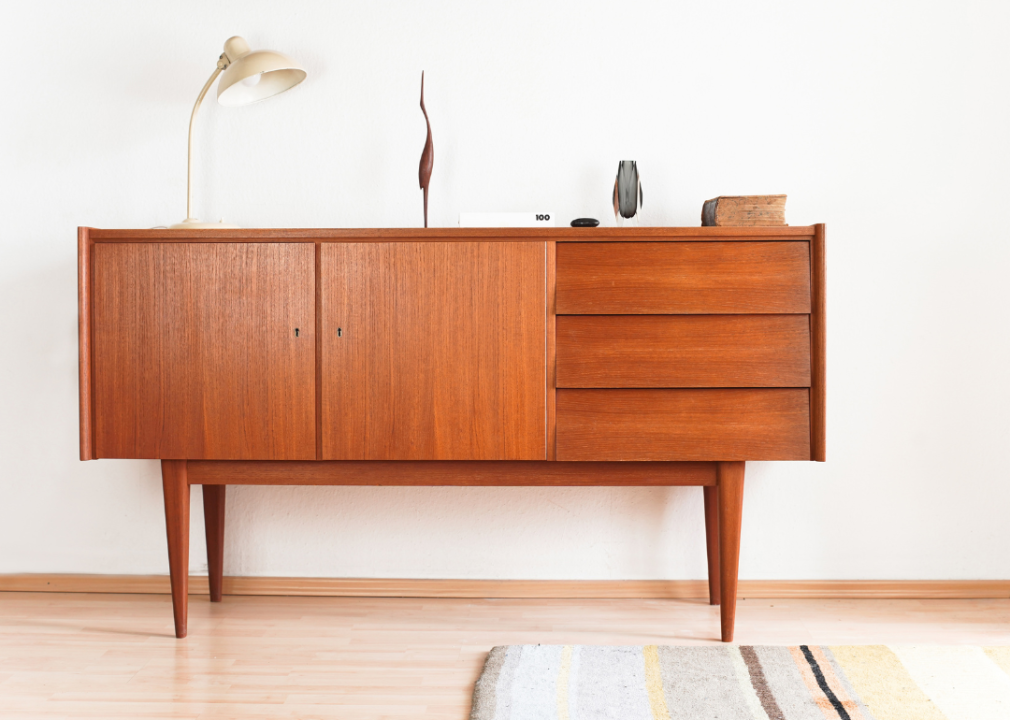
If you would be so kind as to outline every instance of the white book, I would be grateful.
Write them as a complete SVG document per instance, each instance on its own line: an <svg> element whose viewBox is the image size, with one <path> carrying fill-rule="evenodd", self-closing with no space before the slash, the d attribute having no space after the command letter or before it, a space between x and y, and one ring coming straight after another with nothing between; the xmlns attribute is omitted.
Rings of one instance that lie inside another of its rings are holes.
<svg viewBox="0 0 1010 720"><path fill-rule="evenodd" d="M459 218L459 227L464 228L510 228L533 227L555 227L554 213L520 212L476 213L467 213L461 212Z"/></svg>

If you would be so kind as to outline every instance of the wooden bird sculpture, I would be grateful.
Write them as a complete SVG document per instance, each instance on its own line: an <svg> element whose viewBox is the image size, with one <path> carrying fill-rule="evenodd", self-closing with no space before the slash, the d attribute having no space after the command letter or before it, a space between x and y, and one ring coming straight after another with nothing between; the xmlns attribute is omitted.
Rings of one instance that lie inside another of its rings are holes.
<svg viewBox="0 0 1010 720"><path fill-rule="evenodd" d="M627 219L633 218L644 204L640 178L636 161L620 161L613 192L613 204L616 220L619 216Z"/></svg>
<svg viewBox="0 0 1010 720"><path fill-rule="evenodd" d="M421 97L420 106L425 118L427 129L427 136L420 160L419 169L419 183L423 192L424 214L424 227L428 228L428 192L433 165L434 154L431 129L424 103L424 74L422 70L421 89Z"/></svg>

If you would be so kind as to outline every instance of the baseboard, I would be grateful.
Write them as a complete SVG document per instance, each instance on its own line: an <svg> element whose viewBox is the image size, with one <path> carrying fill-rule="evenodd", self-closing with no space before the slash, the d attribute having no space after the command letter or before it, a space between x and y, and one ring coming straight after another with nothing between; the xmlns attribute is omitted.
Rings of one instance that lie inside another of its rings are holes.
<svg viewBox="0 0 1010 720"><path fill-rule="evenodd" d="M607 581L581 580L503 580L324 578L224 577L224 593L230 595L364 597L623 599L691 599L707 597L707 580L629 580ZM809 598L842 599L852 598L937 599L1010 598L1010 580L889 581L871 580L740 580L738 595L742 598ZM40 574L0 574L0 591L131 594L169 594L170 588L168 576ZM207 577L194 575L190 580L190 593L196 595L208 593Z"/></svg>

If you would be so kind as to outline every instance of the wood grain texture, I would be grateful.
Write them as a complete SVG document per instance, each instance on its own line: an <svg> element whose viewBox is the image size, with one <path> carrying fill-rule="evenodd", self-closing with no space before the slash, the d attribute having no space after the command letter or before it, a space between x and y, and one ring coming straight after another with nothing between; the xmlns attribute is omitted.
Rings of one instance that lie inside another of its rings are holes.
<svg viewBox="0 0 1010 720"><path fill-rule="evenodd" d="M640 242L627 244L607 243L559 243L557 253L557 313L562 314L672 314L749 313L810 313L810 283L809 242Z"/></svg>
<svg viewBox="0 0 1010 720"><path fill-rule="evenodd" d="M557 395L558 461L679 461L758 460L809 460L809 406L808 389L796 389L591 389L585 390L559 389Z"/></svg>
<svg viewBox="0 0 1010 720"><path fill-rule="evenodd" d="M474 686L491 648L497 644L606 645L714 645L719 642L716 615L706 603L649 599L527 599L234 597L223 607L196 600L192 605L189 637L183 644L166 640L164 596L73 595L8 593L0 595L0 630L4 653L0 698L5 720L87 718L102 720L264 718L310 718L314 720L369 720L386 719L463 720L470 716ZM786 603L747 599L743 581L736 635L741 644L778 646L879 644L1006 645L1010 616L1009 600L864 600L854 601L792 600ZM804 719L827 717L815 707Z"/></svg>
<svg viewBox="0 0 1010 720"><path fill-rule="evenodd" d="M88 228L92 241L109 242L195 242L244 241L255 242L300 241L386 242L393 241L471 241L475 240L516 241L544 240L590 242L635 242L645 239L689 239L693 241L725 240L809 240L814 234L814 226L790 226L785 227L658 227L618 228L613 227L579 228L429 228L335 229L283 228L174 230L166 229L106 229Z"/></svg>
<svg viewBox="0 0 1010 720"><path fill-rule="evenodd" d="M720 560L719 545L720 541L719 524L718 486L705 486L703 490L704 511L706 535L706 548L708 579L709 599L710 605L719 605L721 600L720 567Z"/></svg>
<svg viewBox="0 0 1010 720"><path fill-rule="evenodd" d="M190 484L301 485L376 485L461 486L631 486L716 485L715 465L710 462L656 462L652 463L515 461L344 461L300 462L238 461L192 461L188 464Z"/></svg>
<svg viewBox="0 0 1010 720"><path fill-rule="evenodd" d="M187 477L186 460L161 460L162 474L169 561L171 589L176 633L176 638L185 638L187 633L189 558L190 508L190 488Z"/></svg>
<svg viewBox="0 0 1010 720"><path fill-rule="evenodd" d="M574 316L557 317L557 388L804 387L810 386L810 324L807 315L614 315Z"/></svg>
<svg viewBox="0 0 1010 720"><path fill-rule="evenodd" d="M312 597L436 598L677 599L705 599L708 605L709 584L703 579L675 580L489 580L455 579L269 577L225 576L223 582L224 595ZM753 599L811 599L886 600L1010 599L1010 580L854 580L738 580L738 597ZM170 577L166 575L120 575L23 573L19 574L0 574L0 592L139 594L171 595ZM208 576L191 575L188 582L189 595L208 595Z"/></svg>
<svg viewBox="0 0 1010 720"><path fill-rule="evenodd" d="M322 245L323 383L323 457L327 459L372 460L531 460L546 459L545 256L543 243L343 243Z"/></svg>
<svg viewBox="0 0 1010 720"><path fill-rule="evenodd" d="M315 369L314 387L315 409L315 460L322 460L323 435L322 406L322 310L321 243L317 242L314 245L314 281L315 347L314 361Z"/></svg>
<svg viewBox="0 0 1010 720"><path fill-rule="evenodd" d="M94 248L94 385L96 456L110 458L314 459L315 455L313 246L277 243L157 244L97 244Z"/></svg>
<svg viewBox="0 0 1010 720"><path fill-rule="evenodd" d="M87 228L78 228L78 297L79 363L79 419L80 459L84 461L94 459L93 426L93 411L91 338L92 300L92 245Z"/></svg>
<svg viewBox="0 0 1010 720"><path fill-rule="evenodd" d="M226 485L204 485L202 489L208 564L208 578L210 598L212 602L221 602L223 585L222 586L224 553L225 511Z"/></svg>
<svg viewBox="0 0 1010 720"><path fill-rule="evenodd" d="M546 242L545 246L546 258L546 384L546 428L547 460L556 460L556 411L557 365L557 322L555 301L556 287L556 242Z"/></svg>
<svg viewBox="0 0 1010 720"><path fill-rule="evenodd" d="M721 638L723 642L732 642L734 637L742 515L745 462L719 462L718 467L719 545L720 567L720 604Z"/></svg>
<svg viewBox="0 0 1010 720"><path fill-rule="evenodd" d="M810 322L811 331L812 378L810 395L811 399L811 459L820 462L826 461L826 273L825 250L825 226L819 223L815 228L815 235L811 242L811 267L812 289Z"/></svg>

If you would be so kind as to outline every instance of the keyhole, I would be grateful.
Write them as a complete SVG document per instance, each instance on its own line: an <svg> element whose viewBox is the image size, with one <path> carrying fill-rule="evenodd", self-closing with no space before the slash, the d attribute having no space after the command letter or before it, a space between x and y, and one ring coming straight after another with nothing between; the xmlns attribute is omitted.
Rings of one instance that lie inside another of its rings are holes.
<svg viewBox="0 0 1010 720"><path fill-rule="evenodd" d="M295 336L298 337L299 335L299 329L297 328L295 328Z"/></svg>
<svg viewBox="0 0 1010 720"><path fill-rule="evenodd" d="M342 329L338 327L337 332L338 337L341 337L342 335Z"/></svg>

